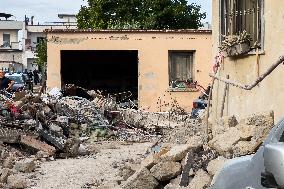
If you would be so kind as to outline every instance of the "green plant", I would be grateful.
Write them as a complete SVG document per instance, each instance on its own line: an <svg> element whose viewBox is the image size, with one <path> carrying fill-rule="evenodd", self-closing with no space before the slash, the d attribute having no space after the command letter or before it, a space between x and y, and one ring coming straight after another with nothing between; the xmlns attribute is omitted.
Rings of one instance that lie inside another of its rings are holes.
<svg viewBox="0 0 284 189"><path fill-rule="evenodd" d="M201 8L202 7L194 3L190 3L186 0L126 0L87 0L87 6L82 6L77 15L77 23L79 29L196 29L202 25L202 19L206 18L206 13L202 12Z"/></svg>
<svg viewBox="0 0 284 189"><path fill-rule="evenodd" d="M46 65L47 61L47 40L45 39L41 40L40 40L38 44L37 42L36 48L36 52L35 50L36 55L36 59L35 61L38 66L40 70L43 70Z"/></svg>
<svg viewBox="0 0 284 189"><path fill-rule="evenodd" d="M220 49L223 51L225 51L230 48L237 44L248 43L250 43L252 40L250 36L250 34L245 31L241 32L240 31L239 35L226 35L228 36L222 35L223 38L224 36L224 40L222 41Z"/></svg>

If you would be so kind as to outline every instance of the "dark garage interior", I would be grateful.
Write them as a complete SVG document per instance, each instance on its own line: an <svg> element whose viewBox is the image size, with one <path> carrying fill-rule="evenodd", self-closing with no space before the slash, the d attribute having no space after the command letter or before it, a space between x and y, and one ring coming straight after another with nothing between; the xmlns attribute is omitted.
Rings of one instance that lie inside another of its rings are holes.
<svg viewBox="0 0 284 189"><path fill-rule="evenodd" d="M138 97L138 50L61 50L61 72L62 84L74 84L81 87L91 90L99 90L103 92L103 94L114 94L123 93L129 96L128 90L132 93L131 99L136 100Z"/></svg>

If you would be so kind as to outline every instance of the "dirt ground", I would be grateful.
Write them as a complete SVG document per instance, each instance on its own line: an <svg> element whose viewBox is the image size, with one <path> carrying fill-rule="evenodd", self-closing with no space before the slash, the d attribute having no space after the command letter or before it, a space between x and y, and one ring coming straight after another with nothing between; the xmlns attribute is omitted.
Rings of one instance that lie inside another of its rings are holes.
<svg viewBox="0 0 284 189"><path fill-rule="evenodd" d="M35 189L74 189L91 188L100 183L106 184L115 181L122 180L118 175L119 167L128 162L135 163L139 163L142 157L147 151L153 143L138 143L130 144L118 142L104 142L96 145L98 153L87 157L82 157L75 159L59 159L54 161L50 161L42 163L40 167L34 174L29 177L34 179L32 179L30 188Z"/></svg>

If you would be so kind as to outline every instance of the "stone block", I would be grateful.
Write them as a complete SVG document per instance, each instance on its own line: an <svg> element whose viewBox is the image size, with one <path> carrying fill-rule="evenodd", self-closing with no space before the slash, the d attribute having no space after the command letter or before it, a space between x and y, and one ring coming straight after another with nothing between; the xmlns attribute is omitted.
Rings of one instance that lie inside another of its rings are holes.
<svg viewBox="0 0 284 189"><path fill-rule="evenodd" d="M155 189L159 184L157 180L155 179L147 168L144 167L139 170L133 175L123 184L122 188L125 189Z"/></svg>
<svg viewBox="0 0 284 189"><path fill-rule="evenodd" d="M28 159L21 160L16 162L14 168L16 170L20 172L29 173L34 171L36 167L35 162L35 160L31 158L26 158Z"/></svg>
<svg viewBox="0 0 284 189"><path fill-rule="evenodd" d="M203 170L201 169L197 171L194 177L189 184L187 188L190 189L202 189L207 188L210 184L211 180L210 176Z"/></svg>
<svg viewBox="0 0 284 189"><path fill-rule="evenodd" d="M7 180L7 184L9 188L16 189L23 189L28 187L28 182L26 178L21 175L11 175L9 176L8 176Z"/></svg>
<svg viewBox="0 0 284 189"><path fill-rule="evenodd" d="M241 139L241 134L239 130L237 128L233 127L229 129L229 130L222 134L218 135L210 141L209 141L208 145L212 148L216 150L220 155L227 155L225 154L231 151L233 146Z"/></svg>
<svg viewBox="0 0 284 189"><path fill-rule="evenodd" d="M45 143L39 140L33 138L33 137L25 135L22 135L20 141L20 143L28 146L39 151L42 151L48 153L50 155L54 155L56 151L56 149L52 146Z"/></svg>
<svg viewBox="0 0 284 189"><path fill-rule="evenodd" d="M222 168L228 159L225 158L221 156L219 156L219 157L209 162L208 167L207 165L207 170L210 175L213 176L221 169L222 169Z"/></svg>
<svg viewBox="0 0 284 189"><path fill-rule="evenodd" d="M157 164L150 169L150 171L154 177L160 181L166 181L171 179L174 178L181 173L181 164L177 162L165 161L166 162L161 162Z"/></svg>

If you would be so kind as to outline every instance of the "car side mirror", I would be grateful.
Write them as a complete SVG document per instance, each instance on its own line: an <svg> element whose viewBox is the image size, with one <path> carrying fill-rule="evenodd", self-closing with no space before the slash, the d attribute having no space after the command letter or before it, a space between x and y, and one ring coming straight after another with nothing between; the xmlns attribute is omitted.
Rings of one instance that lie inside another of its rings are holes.
<svg viewBox="0 0 284 189"><path fill-rule="evenodd" d="M265 145L264 150L263 157L264 155L264 161L265 173L262 173L262 182L263 186L264 184L272 186L279 188L284 188L284 143L281 142L277 143L269 144Z"/></svg>

